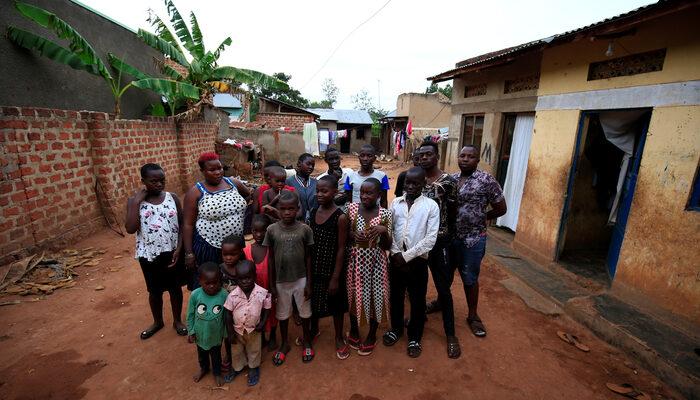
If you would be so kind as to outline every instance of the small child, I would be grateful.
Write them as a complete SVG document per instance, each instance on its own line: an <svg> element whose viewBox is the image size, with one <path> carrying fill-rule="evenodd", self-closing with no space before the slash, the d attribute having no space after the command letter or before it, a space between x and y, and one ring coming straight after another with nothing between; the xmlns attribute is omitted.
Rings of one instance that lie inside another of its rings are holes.
<svg viewBox="0 0 700 400"><path fill-rule="evenodd" d="M280 221L269 226L262 245L269 247L270 257L268 262L272 264L270 282L273 298L277 298L276 316L280 324L281 342L279 350L273 355L273 363L278 366L284 363L287 354L291 348L288 342L288 319L292 312L292 303L296 303L302 322L304 348L302 354L302 361L307 363L313 360L314 354L311 342L310 327L311 307L309 298L311 294L311 255L308 247L314 244L312 231L308 226L298 221L297 216L299 209L299 200L296 192L282 192L279 198L278 206L280 217Z"/></svg>
<svg viewBox="0 0 700 400"><path fill-rule="evenodd" d="M348 308L347 300L346 281L344 272L345 246L348 229L348 218L334 202L337 192L337 179L332 175L326 175L318 180L316 188L316 195L319 206L311 211L309 225L312 230L315 244L312 248L312 306L311 333L314 338L319 334L319 318L333 316L335 332L335 340L336 356L342 360L347 359L350 355L349 348L344 339L343 326L344 315Z"/></svg>
<svg viewBox="0 0 700 400"><path fill-rule="evenodd" d="M229 235L222 240L221 250L223 263L220 266L222 277L222 286L229 294L237 287L238 283L237 284L236 266L240 260L246 260L243 250L245 243L243 237L236 235ZM224 337L225 358L222 362L222 373L228 373L231 366L231 344L228 337Z"/></svg>
<svg viewBox="0 0 700 400"><path fill-rule="evenodd" d="M255 189L252 196L253 206L253 210L254 214L258 214L262 213L262 201L264 192L272 187L272 182L270 172L273 167L283 167L278 161L274 160L270 160L265 163L263 169L263 179L265 183L259 187Z"/></svg>
<svg viewBox="0 0 700 400"><path fill-rule="evenodd" d="M293 187L300 198L301 210L301 216L300 220L307 223L311 210L318 206L316 198L316 188L317 180L309 175L313 173L315 166L315 159L310 153L303 153L298 158L295 176L287 178L286 184Z"/></svg>
<svg viewBox="0 0 700 400"><path fill-rule="evenodd" d="M187 316L189 343L196 343L200 368L200 372L194 376L194 381L199 382L211 369L217 386L221 386L223 382L221 371L221 346L225 333L223 306L227 297L227 291L222 288L220 266L213 262L205 262L199 268L199 287L191 293L188 306Z"/></svg>
<svg viewBox="0 0 700 400"><path fill-rule="evenodd" d="M263 214L258 214L253 218L252 225L252 233L254 242L246 246L244 249L245 258L254 262L256 267L256 284L269 291L270 291L270 277L272 274L269 270L272 264L269 261L269 251L267 247L263 246L263 243L267 229L271 222L268 216ZM266 343L268 351L273 351L277 348L276 335L277 320L274 315L275 309L275 305L273 304L265 326L265 332L269 335ZM265 345L265 339L263 336L263 345Z"/></svg>
<svg viewBox="0 0 700 400"><path fill-rule="evenodd" d="M360 163L360 169L357 171L353 171L347 175L344 187L346 195L350 202L355 203L360 203L360 192L363 182L370 178L376 178L380 183L380 193L378 197L378 202L383 208L387 208L387 191L390 189L387 175L382 171L374 168L374 163L376 160L376 149L370 144L364 144L358 154L358 158Z"/></svg>
<svg viewBox="0 0 700 400"><path fill-rule="evenodd" d="M271 299L268 291L255 283L256 277L256 268L253 262L246 260L242 260L236 266L236 271L239 283L238 287L229 294L224 305L227 311L226 318L228 337L233 346L233 369L225 378L226 382L230 382L242 372L243 368L247 365L249 369L247 384L254 387L259 381L259 367L261 360L261 332L265 325L271 306Z"/></svg>
<svg viewBox="0 0 700 400"><path fill-rule="evenodd" d="M389 290L387 250L391 249L393 224L391 211L379 206L378 201L381 189L381 182L375 178L370 178L361 183L361 203L352 203L348 205L348 215L350 222L350 239L352 244L349 250L347 281L351 328L347 340L350 347L358 351L358 355L367 356L373 352L376 344L376 332L383 315L389 311ZM369 331L365 340L360 342L359 323L363 316L369 324Z"/></svg>
<svg viewBox="0 0 700 400"><path fill-rule="evenodd" d="M283 192L293 192L295 191L294 187L286 185L286 173L283 167L270 167L270 175L271 183L270 188L265 191L262 196L261 206L262 212L267 215L276 222L276 221L280 219L278 209L276 208L279 197Z"/></svg>

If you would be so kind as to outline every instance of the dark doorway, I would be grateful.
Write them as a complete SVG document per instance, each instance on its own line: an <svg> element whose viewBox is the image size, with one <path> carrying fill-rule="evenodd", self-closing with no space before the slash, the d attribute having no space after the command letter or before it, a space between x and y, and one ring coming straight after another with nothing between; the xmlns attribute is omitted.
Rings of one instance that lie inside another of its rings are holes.
<svg viewBox="0 0 700 400"><path fill-rule="evenodd" d="M633 194L651 112L647 110L586 112L582 114L569 181L558 245L558 261L562 266L579 275L597 282L609 284L614 276Z"/></svg>

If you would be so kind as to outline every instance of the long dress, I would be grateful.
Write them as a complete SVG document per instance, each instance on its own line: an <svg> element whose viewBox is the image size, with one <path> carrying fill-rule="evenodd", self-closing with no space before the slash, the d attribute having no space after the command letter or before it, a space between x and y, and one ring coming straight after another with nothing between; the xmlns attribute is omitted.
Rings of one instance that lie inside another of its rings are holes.
<svg viewBox="0 0 700 400"><path fill-rule="evenodd" d="M338 238L338 219L343 213L341 209L337 209L321 224L316 224L316 215L318 208L314 208L310 214L309 225L313 232L314 242L312 250L312 290L311 303L314 316L320 318L347 312L348 306L344 279L339 279L339 287L335 295L331 296L327 290L335 267L338 248L337 242Z"/></svg>
<svg viewBox="0 0 700 400"><path fill-rule="evenodd" d="M356 316L358 323L364 318L369 323L370 319L375 319L380 323L385 312L388 318L389 308L389 298L388 259L386 251L380 248L377 242L367 244L354 242L349 249L347 278L348 296L350 312ZM391 211L380 207L378 215L369 221L365 221L359 211L360 203L352 203L347 206L352 232L357 233L373 226L382 225L387 228L391 237L393 224Z"/></svg>

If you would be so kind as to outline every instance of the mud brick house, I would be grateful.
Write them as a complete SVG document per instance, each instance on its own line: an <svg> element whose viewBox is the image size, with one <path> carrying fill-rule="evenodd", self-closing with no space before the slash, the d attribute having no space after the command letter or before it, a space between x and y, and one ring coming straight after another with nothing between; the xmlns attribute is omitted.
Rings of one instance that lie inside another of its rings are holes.
<svg viewBox="0 0 700 400"><path fill-rule="evenodd" d="M297 107L281 101L261 96L259 98L259 110L255 117L255 121L259 124L263 125L267 128L277 129L282 127L287 128L292 131L301 132L305 123L310 123L315 122L319 115L315 113L302 108Z"/></svg>
<svg viewBox="0 0 700 400"><path fill-rule="evenodd" d="M695 324L700 323L700 228L698 168L700 156L700 36L696 25L700 18L700 1L660 1L585 27L465 60L453 69L428 78L432 82L452 80L454 86L450 127L451 142L446 157L454 161L464 143L480 146L482 168L496 175L504 185L510 212L497 222L515 231L512 246L530 258L609 285L610 293L642 308L661 311Z"/></svg>

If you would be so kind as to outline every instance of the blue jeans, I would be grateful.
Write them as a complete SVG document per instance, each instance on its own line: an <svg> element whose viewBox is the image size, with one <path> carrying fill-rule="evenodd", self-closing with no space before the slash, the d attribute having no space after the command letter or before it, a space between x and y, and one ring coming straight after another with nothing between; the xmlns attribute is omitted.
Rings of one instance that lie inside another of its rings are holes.
<svg viewBox="0 0 700 400"><path fill-rule="evenodd" d="M462 240L455 240L452 245L452 249L450 253L451 260L456 266L459 271L464 286L472 286L478 283L478 279L480 271L481 262L485 254L487 237L483 235L476 244L471 247L467 247Z"/></svg>

